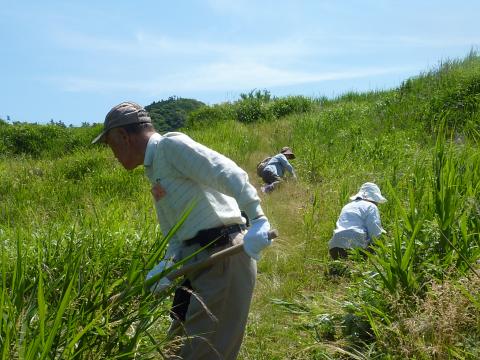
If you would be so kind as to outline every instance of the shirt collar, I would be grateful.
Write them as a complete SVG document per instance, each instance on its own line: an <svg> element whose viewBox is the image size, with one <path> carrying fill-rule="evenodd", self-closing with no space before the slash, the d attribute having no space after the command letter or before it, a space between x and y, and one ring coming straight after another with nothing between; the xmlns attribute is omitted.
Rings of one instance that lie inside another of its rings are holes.
<svg viewBox="0 0 480 360"><path fill-rule="evenodd" d="M156 148L162 137L163 136L158 133L153 133L155 134L152 134L148 141L145 153L144 162L144 166L151 166L153 162L154 157Z"/></svg>

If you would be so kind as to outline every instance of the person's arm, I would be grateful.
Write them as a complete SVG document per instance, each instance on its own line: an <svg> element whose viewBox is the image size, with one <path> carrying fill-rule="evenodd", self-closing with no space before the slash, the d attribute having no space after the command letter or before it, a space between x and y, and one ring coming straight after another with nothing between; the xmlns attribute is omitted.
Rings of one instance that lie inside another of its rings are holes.
<svg viewBox="0 0 480 360"><path fill-rule="evenodd" d="M244 211L251 220L251 225L244 237L244 250L252 259L259 260L261 251L270 245L272 241L268 236L270 224L260 205L260 201L256 189L249 183L247 173L239 167L231 160L220 154L198 143L188 140L168 138L167 143L167 157L173 166L184 176L234 198L237 202L240 209Z"/></svg>
<svg viewBox="0 0 480 360"><path fill-rule="evenodd" d="M366 225L368 236L372 241L376 238L378 238L381 234L385 232L385 231L382 227L378 207L372 204L367 210L366 222L365 226Z"/></svg>
<svg viewBox="0 0 480 360"><path fill-rule="evenodd" d="M297 177L293 167L289 162L285 155L281 154L282 155L278 157L278 159L283 168L285 169L296 179Z"/></svg>
<svg viewBox="0 0 480 360"><path fill-rule="evenodd" d="M223 155L196 142L185 136L177 136L163 139L167 158L170 164L175 168L184 176L203 185L210 187L224 194L235 198L241 210L245 211L248 217L252 220L256 219L264 215L263 211L260 205L260 199L254 186L249 183L248 174L235 163L231 160Z"/></svg>

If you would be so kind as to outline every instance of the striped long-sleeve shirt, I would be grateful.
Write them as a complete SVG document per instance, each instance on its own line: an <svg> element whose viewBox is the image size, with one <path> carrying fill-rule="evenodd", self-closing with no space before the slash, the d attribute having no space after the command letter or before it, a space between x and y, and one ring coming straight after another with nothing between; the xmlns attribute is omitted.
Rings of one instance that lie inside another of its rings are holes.
<svg viewBox="0 0 480 360"><path fill-rule="evenodd" d="M156 210L162 233L166 235L169 231L179 220L187 208L194 202L195 206L182 226L170 240L169 254L174 254L181 245L182 241L193 237L200 230L226 225L245 223L240 211L244 210L248 217L252 219L264 214L255 188L249 183L247 173L226 157L203 145L196 142L186 135L181 133L169 133L162 135L155 133L149 140L146 151L144 163L146 175L153 186L160 185L165 191L165 195L155 202Z"/></svg>

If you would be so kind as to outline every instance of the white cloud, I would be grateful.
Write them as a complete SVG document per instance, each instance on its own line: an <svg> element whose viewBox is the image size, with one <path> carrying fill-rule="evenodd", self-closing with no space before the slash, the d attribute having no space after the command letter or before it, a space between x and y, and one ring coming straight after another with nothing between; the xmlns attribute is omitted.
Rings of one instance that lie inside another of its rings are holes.
<svg viewBox="0 0 480 360"><path fill-rule="evenodd" d="M349 69L343 71L329 72L308 72L277 68L258 63L215 63L204 67L197 72L190 75L182 84L180 90L236 90L248 88L264 88L321 82L329 80L342 80L381 75L401 72L406 70L406 68L371 68Z"/></svg>
<svg viewBox="0 0 480 360"><path fill-rule="evenodd" d="M117 62L122 62L122 57L131 58L155 62L161 61L164 56L179 57L194 57L198 60L216 58L217 60L240 59L246 60L261 59L265 61L278 61L287 62L294 61L315 52L316 47L309 44L302 38L294 37L270 41L266 43L230 43L215 41L193 40L188 39L174 38L161 34L155 34L139 31L129 38L124 39L100 37L83 33L68 31L55 31L55 38L63 47L75 50L79 52L86 52L96 54L100 56L115 57Z"/></svg>
<svg viewBox="0 0 480 360"><path fill-rule="evenodd" d="M136 78L131 80L123 78L123 80L74 77L49 79L55 82L66 91L102 93L115 92L133 92L151 95L156 95L167 92L171 93L217 91L236 91L255 88L268 88L321 82L331 80L344 80L398 73L409 71L409 68L389 67L378 67L351 69L334 72L303 72L277 68L257 63L214 63L189 71L156 78L140 79Z"/></svg>
<svg viewBox="0 0 480 360"><path fill-rule="evenodd" d="M265 42L249 43L232 43L174 38L163 34L155 34L143 31L139 31L126 39L108 38L73 32L62 32L57 34L57 39L64 46L68 46L81 52L91 52L92 58L99 56L108 59L109 69L102 68L105 62L92 71L92 76L71 76L67 77L53 76L48 79L66 91L96 93L110 93L133 92L155 96L167 92L172 93L212 91L235 91L256 88L268 88L313 83L331 80L345 80L392 74L403 74L419 70L408 67L389 66L351 67L344 69L330 63L328 68L341 70L321 71L324 54L337 57L360 52L364 49L381 49L386 47L407 46L437 46L437 39L401 36L383 36L341 35L309 34L303 37L292 37ZM136 76L131 79L123 78L119 79L106 74L122 74L123 68L135 68ZM452 37L448 43L466 42L474 39Z"/></svg>
<svg viewBox="0 0 480 360"><path fill-rule="evenodd" d="M222 63L239 61L244 62L259 62L272 66L278 64L285 66L314 61L320 63L326 54L329 58L366 51L405 48L412 50L419 47L438 48L445 48L457 46L478 46L480 42L480 37L474 35L470 36L450 36L439 37L399 35L352 35L312 33L269 40L264 42L244 42L230 43L212 40L175 38L164 34L156 34L140 30L126 38L111 38L71 31L65 29L61 31L57 29L54 34L56 40L64 47L77 51L108 59L115 59L115 63L122 67L122 62L127 62L132 60L141 61L143 65L157 63L167 60L177 63L194 59L196 64L203 64L210 62Z"/></svg>

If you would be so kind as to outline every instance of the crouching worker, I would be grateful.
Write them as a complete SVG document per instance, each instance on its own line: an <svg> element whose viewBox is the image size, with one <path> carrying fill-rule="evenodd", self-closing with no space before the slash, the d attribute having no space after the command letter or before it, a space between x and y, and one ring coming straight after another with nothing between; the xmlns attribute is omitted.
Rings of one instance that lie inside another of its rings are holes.
<svg viewBox="0 0 480 360"><path fill-rule="evenodd" d="M297 177L293 167L289 161L295 159L295 156L290 147L283 147L280 152L280 153L270 158L265 159L263 165L259 164L261 167L259 174L265 183L265 185L261 187L262 192L266 193L270 193L280 185L284 176L286 172L289 172L293 177L296 181Z"/></svg>
<svg viewBox="0 0 480 360"><path fill-rule="evenodd" d="M130 102L125 102L116 106L106 115L103 132L92 142L105 142L125 169L130 170L142 165L151 184L157 215L163 234L166 235L179 220L186 209L195 204L187 219L172 238L166 256L176 262L195 252L203 246L215 241L209 248L197 255L192 261L200 261L213 253L243 241L245 252L226 258L213 265L188 276L184 284L195 293L190 297L178 290L175 299L181 299L183 311L177 311L170 330L170 336L187 336L174 358L189 359L236 359L242 342L256 277L256 262L259 258L261 250L270 244L268 237L270 225L262 210L256 190L249 182L248 175L231 160L181 133L168 133L162 136L155 131L148 113L140 105ZM251 228L246 233L241 210L245 211L251 222Z"/></svg>
<svg viewBox="0 0 480 360"><path fill-rule="evenodd" d="M349 198L353 200L343 207L336 223L336 227L332 238L329 242L329 253L333 259L344 258L348 256L348 250L356 248L360 248L368 250L373 240L385 232L381 225L380 215L377 206L380 203L384 203L387 201L382 195L378 186L373 183L367 182L362 185L358 193Z"/></svg>

